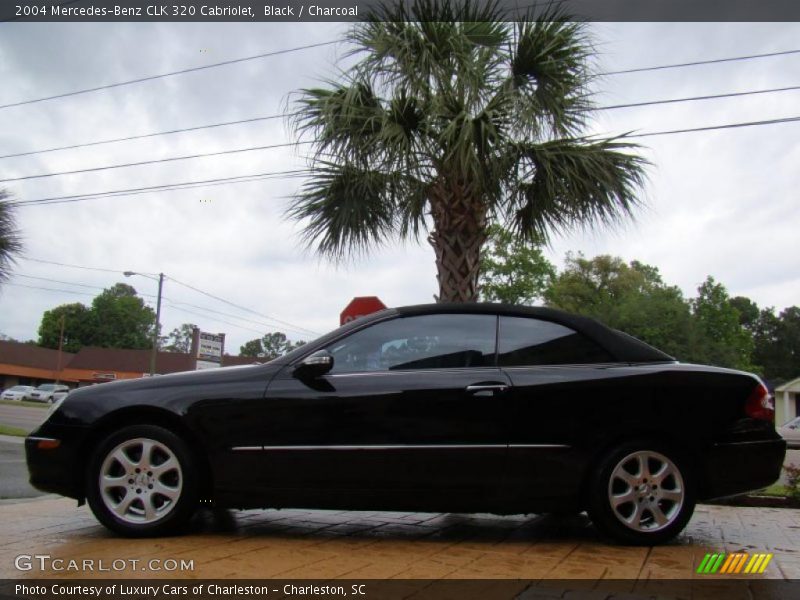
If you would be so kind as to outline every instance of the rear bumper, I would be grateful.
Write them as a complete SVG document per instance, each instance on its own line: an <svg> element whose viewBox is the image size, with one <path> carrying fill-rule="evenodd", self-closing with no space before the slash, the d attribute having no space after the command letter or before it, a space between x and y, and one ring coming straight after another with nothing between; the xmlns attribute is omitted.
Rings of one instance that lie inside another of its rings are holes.
<svg viewBox="0 0 800 600"><path fill-rule="evenodd" d="M722 443L713 445L706 454L703 469L699 483L699 499L703 500L739 494L771 485L779 479L786 452L786 443L783 439Z"/></svg>

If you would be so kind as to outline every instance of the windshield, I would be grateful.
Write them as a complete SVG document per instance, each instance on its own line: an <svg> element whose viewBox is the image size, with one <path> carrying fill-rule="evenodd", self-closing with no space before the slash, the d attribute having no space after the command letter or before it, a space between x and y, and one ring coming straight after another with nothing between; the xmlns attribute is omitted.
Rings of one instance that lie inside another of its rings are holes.
<svg viewBox="0 0 800 600"><path fill-rule="evenodd" d="M43 384L38 387L37 390L44 391L54 391L57 387L53 384Z"/></svg>
<svg viewBox="0 0 800 600"><path fill-rule="evenodd" d="M18 385L20 386L15 386L9 389L8 391L26 391L32 389L30 386L24 386Z"/></svg>

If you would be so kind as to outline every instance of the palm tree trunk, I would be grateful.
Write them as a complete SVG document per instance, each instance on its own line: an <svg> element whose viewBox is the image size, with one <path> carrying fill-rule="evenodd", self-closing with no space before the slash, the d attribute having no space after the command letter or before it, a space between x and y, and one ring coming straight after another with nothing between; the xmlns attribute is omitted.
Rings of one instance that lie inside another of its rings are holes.
<svg viewBox="0 0 800 600"><path fill-rule="evenodd" d="M486 207L481 200L470 197L461 186L448 186L440 185L435 187L430 199L431 211L434 227L428 238L435 251L439 292L437 302L474 302L478 300L478 284L480 261L480 251L487 238L486 227Z"/></svg>

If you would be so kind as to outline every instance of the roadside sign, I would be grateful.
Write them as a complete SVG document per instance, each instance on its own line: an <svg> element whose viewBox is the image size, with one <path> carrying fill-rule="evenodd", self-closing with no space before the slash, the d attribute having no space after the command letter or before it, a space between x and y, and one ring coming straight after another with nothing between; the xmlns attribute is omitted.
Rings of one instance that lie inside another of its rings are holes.
<svg viewBox="0 0 800 600"><path fill-rule="evenodd" d="M385 304L376 296L368 296L364 297L355 297L345 308L340 314L340 326L356 319L387 308Z"/></svg>

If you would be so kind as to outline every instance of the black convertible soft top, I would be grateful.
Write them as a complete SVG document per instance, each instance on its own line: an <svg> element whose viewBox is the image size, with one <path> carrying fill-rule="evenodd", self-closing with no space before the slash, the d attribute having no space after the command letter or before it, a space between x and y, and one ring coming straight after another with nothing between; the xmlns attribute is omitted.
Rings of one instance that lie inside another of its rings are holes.
<svg viewBox="0 0 800 600"><path fill-rule="evenodd" d="M620 362L674 362L675 358L629 335L606 326L594 319L551 308L522 306L493 303L441 303L439 304L425 304L401 307L381 311L380 315L392 311L404 316L408 315L442 313L487 313L514 316L533 317L563 325L581 333L599 344L611 353Z"/></svg>
<svg viewBox="0 0 800 600"><path fill-rule="evenodd" d="M583 334L603 347L619 362L637 363L646 362L674 362L675 358L627 334L610 328L593 319L550 308L520 306L495 303L434 303L390 308L371 314L350 322L295 350L281 357L274 359L273 363L290 363L324 346L352 330L359 329L373 322L396 316L405 316L425 314L458 313L484 313L514 316L533 317L563 325Z"/></svg>

